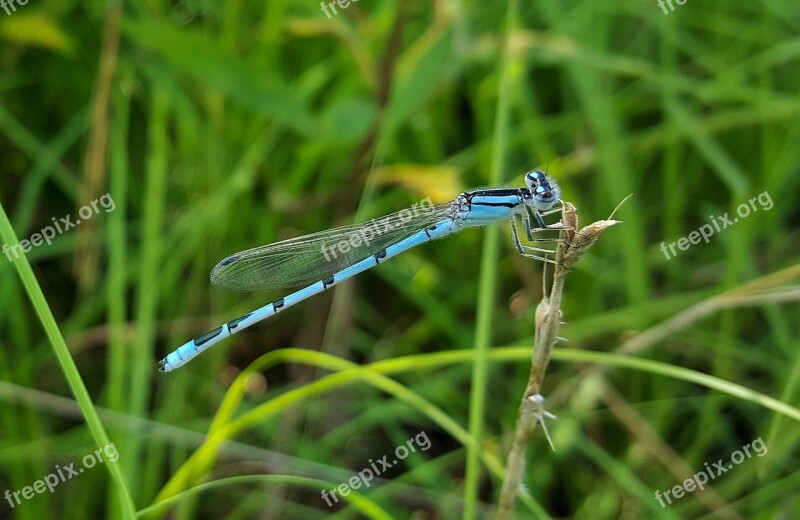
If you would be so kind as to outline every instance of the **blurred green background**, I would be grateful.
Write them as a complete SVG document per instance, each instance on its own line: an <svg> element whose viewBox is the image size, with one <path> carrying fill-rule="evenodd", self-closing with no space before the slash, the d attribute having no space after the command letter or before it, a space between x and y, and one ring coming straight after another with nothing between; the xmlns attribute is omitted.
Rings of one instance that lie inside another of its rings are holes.
<svg viewBox="0 0 800 520"><path fill-rule="evenodd" d="M517 502L517 518L795 518L800 512L798 460L800 383L799 341L800 12L793 0L748 2L543 0L502 2L362 0L327 16L317 1L86 2L41 0L0 12L0 190L2 243L11 246L108 193L115 204L19 258L0 259L0 493L18 491L112 442L119 456L18 504L0 496L0 517L20 519L151 518L402 518L425 519L492 518L530 364L535 308L542 295L542 265L515 254L505 226L473 231L420 247L231 338L176 372L159 374L156 362L184 341L286 294L224 292L210 287L208 272L219 260L236 251L397 211L427 196L440 203L473 186L520 185L526 170L547 168L586 223L605 218L631 192L616 217L625 222L607 231L567 278L563 306L565 325L543 391L557 420L548 424L557 451L552 452L538 429L529 445L524 495ZM328 507L321 495L423 431L431 443L385 472L357 501ZM702 493L691 492L662 508L655 496L759 438L769 451L736 464ZM770 202L712 237L667 259L661 249L766 192Z"/></svg>

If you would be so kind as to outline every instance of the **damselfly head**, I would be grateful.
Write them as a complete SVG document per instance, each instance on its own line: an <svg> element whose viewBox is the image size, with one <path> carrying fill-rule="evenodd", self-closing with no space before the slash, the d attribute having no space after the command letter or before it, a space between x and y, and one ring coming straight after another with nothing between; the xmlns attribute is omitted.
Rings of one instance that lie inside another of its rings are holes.
<svg viewBox="0 0 800 520"><path fill-rule="evenodd" d="M547 210L553 207L560 199L560 189L555 181L551 180L547 174L540 170L534 170L527 173L525 177L525 182L531 193L534 205L540 210Z"/></svg>

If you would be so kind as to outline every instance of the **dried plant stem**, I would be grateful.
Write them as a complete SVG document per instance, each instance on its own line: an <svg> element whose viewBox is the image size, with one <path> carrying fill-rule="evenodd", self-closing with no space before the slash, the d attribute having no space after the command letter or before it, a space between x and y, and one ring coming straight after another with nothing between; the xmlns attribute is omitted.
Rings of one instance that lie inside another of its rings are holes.
<svg viewBox="0 0 800 520"><path fill-rule="evenodd" d="M546 294L536 311L545 313L540 326L537 319L537 327L530 376L523 400L533 395L538 394L557 338L561 320L561 314L560 307L565 278L567 271L560 265L556 267L549 298Z"/></svg>
<svg viewBox="0 0 800 520"><path fill-rule="evenodd" d="M505 476L500 494L496 519L505 520L511 517L517 491L521 489L522 479L525 468L525 450L528 442L538 423L549 417L555 417L544 410L540 391L552 353L553 348L558 338L562 314L560 309L565 279L571 268L591 246L605 229L618 222L611 220L598 221L580 230L574 206L565 202L562 221L567 228L561 232L561 240L556 249L554 274L549 294L545 294L536 311L536 326L530 376L520 404L513 443L508 456Z"/></svg>
<svg viewBox="0 0 800 520"><path fill-rule="evenodd" d="M561 318L560 305L565 279L567 272L561 265L556 265L549 297L545 295L537 308L535 342L529 379L520 404L513 443L508 456L505 476L501 492L496 518L502 520L510 517L517 491L520 487L525 467L525 450L529 440L539 421L540 408L530 398L539 393L559 330ZM563 242L558 247L557 257L562 254Z"/></svg>

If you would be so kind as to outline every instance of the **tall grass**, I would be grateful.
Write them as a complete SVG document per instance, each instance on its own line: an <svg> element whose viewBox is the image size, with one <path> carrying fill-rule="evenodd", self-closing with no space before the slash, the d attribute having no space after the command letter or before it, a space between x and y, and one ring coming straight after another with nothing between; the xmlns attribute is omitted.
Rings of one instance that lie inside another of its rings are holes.
<svg viewBox="0 0 800 520"><path fill-rule="evenodd" d="M110 444L108 435L100 419L82 378L60 331L50 308L27 259L24 255L15 256L14 263L17 273L52 348L71 391L80 408L87 427L97 446L101 448ZM135 518L135 510L125 477L119 464L109 461L106 466L114 482L122 507L124 518ZM20 240L16 236L3 206L0 203L0 236L6 244L19 244Z"/></svg>

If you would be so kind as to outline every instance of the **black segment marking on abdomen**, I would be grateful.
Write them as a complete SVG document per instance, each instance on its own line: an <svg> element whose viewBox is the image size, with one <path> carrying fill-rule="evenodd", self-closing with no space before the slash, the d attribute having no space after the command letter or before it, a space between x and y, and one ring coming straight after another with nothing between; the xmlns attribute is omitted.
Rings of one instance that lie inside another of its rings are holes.
<svg viewBox="0 0 800 520"><path fill-rule="evenodd" d="M223 326L219 326L219 327L198 337L193 340L194 344L198 347L202 345L211 339L219 335L223 330Z"/></svg>
<svg viewBox="0 0 800 520"><path fill-rule="evenodd" d="M334 284L334 276L332 276L322 281L324 289L326 289L330 286Z"/></svg>
<svg viewBox="0 0 800 520"><path fill-rule="evenodd" d="M275 312L276 314L280 308L284 307L284 302L285 304L284 298L281 298L273 303L272 305Z"/></svg>
<svg viewBox="0 0 800 520"><path fill-rule="evenodd" d="M383 249L374 255L374 257L376 264L380 263L380 259L382 259L386 257L386 249Z"/></svg>
<svg viewBox="0 0 800 520"><path fill-rule="evenodd" d="M232 332L234 329L238 327L239 323L246 319L252 315L252 312L235 319L228 322L227 324L228 330Z"/></svg>

